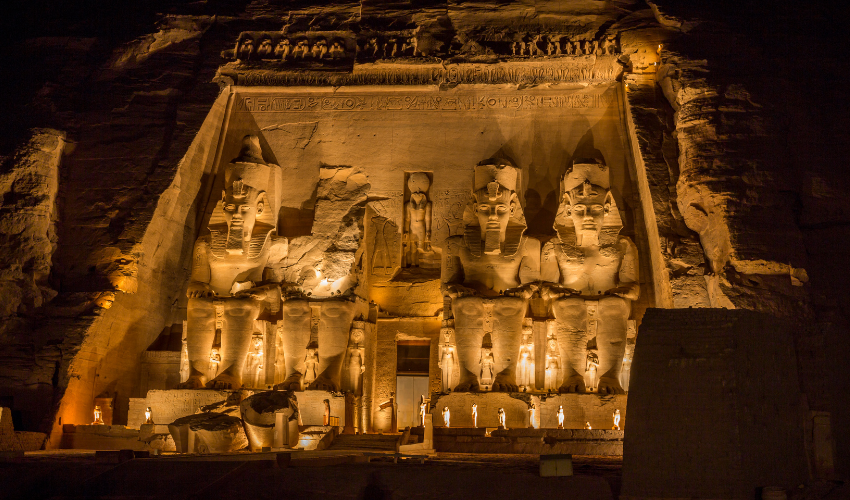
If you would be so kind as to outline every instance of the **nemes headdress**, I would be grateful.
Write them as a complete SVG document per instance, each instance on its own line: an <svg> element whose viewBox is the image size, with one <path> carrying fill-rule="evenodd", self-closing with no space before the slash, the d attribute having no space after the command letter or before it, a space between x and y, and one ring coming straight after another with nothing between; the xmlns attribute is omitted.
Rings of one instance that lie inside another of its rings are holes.
<svg viewBox="0 0 850 500"><path fill-rule="evenodd" d="M224 167L224 180L225 190L231 189L235 196L245 195L252 189L265 192L265 204L263 212L256 219L248 252L248 257L256 257L261 251L271 233L276 230L279 198L281 188L280 167L266 162L263 157L259 139L256 135L248 135L243 138L240 154ZM224 248L218 248L216 234L222 231L227 232L227 224L223 209L223 202L219 201L210 218L209 227L213 237L212 252L224 255Z"/></svg>
<svg viewBox="0 0 850 500"><path fill-rule="evenodd" d="M597 194L601 191L610 192L610 173L609 168L603 161L595 159L577 159L562 177L561 186L561 203L555 221L554 226L563 244L571 245L576 243L576 237L574 224L568 213L572 204L579 198L591 196ZM608 211L603 220L603 225L600 236L600 245L614 244L622 227L622 220L613 197L609 196L606 202L610 203Z"/></svg>
<svg viewBox="0 0 850 500"><path fill-rule="evenodd" d="M498 199L506 190L512 194L510 203L514 206L514 211L506 229L503 252L507 256L514 255L519 248L522 236L526 228L526 221L520 204L515 194L519 178L519 170L508 160L500 158L492 158L479 162L474 171L473 194L465 209L463 218L465 227L464 238L469 249L473 255L480 256L482 252L481 231L478 219L473 206L486 200L477 198L483 196L492 200ZM486 193L478 192L486 189Z"/></svg>

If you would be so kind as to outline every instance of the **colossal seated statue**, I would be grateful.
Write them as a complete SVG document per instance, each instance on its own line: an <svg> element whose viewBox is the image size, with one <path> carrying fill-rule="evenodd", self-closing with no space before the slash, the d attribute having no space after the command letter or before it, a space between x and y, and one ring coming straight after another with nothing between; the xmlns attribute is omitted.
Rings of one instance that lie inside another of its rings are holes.
<svg viewBox="0 0 850 500"><path fill-rule="evenodd" d="M454 391L477 391L480 386L479 375L482 369L482 350L485 333L492 339L492 354L495 376L491 386L493 391L517 391L516 369L531 283L539 278L540 242L523 234L526 225L516 192L518 170L506 160L492 159L481 162L475 167L473 192L463 214L465 233L446 239L442 270L442 290L445 297L444 319L453 316L459 365L459 382Z"/></svg>
<svg viewBox="0 0 850 500"><path fill-rule="evenodd" d="M558 236L544 245L541 260L541 279L548 284L544 286L544 295L553 300L552 307L555 319L555 333L561 356L563 377L559 388L559 392L586 392L584 372L588 366L588 341L596 340L598 363L597 391L601 394L621 394L620 371L623 363L631 301L638 298L637 249L631 239L618 235L623 223L610 190L608 166L595 160L575 161L562 180L562 199L555 223Z"/></svg>
<svg viewBox="0 0 850 500"><path fill-rule="evenodd" d="M225 167L223 196L214 209L209 222L209 234L198 238L194 248L190 282L187 291L187 346L189 362L189 377L179 388L239 389L242 385L242 377L255 321L264 309L277 310L280 303L280 286L275 283L260 285L272 245L285 245L286 241L276 236L279 166L264 162L257 136L246 136L239 156ZM216 374L211 378L207 374L211 364L211 355L216 359Z"/></svg>

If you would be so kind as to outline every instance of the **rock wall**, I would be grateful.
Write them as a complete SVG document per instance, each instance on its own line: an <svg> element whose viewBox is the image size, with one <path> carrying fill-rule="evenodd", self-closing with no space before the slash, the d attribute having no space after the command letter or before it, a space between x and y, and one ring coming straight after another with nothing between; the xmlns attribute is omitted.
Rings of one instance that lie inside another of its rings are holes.
<svg viewBox="0 0 850 500"><path fill-rule="evenodd" d="M818 18L818 6L778 6L770 12L750 5L705 5L701 2L620 2L615 9L600 3L434 3L419 7L382 2L278 6L263 0L177 6L167 2L119 5L103 1L91 5L98 17L68 6L45 8L45 2L29 2L5 31L18 43L1 55L3 67L20 68L0 103L3 115L21 117L0 124L0 188L4 193L0 215L0 290L4 298L0 339L0 401L19 413L24 429L50 430L62 423L89 422L93 398L106 392L116 396L116 423L125 418L128 398L137 396L139 356L161 333L182 319L182 288L187 268L186 256L201 228L215 174L220 119L229 103L213 80L226 85L242 77L246 66L234 60L234 44L242 32L323 31L374 33L384 54L349 62L390 84L392 49L410 39L428 67L424 74L434 88L452 89L465 81L439 72L443 63L473 62L486 69L518 51L544 62L552 43L617 39L619 66L630 73L620 82L638 189L627 202L636 211L634 226L647 228L645 255L653 291L639 307L736 307L793 319L801 385L812 409L831 412L836 422L850 418L847 394L846 336L850 294L846 290L850 180L840 166L846 156L846 88L835 83L846 72L828 35L837 21ZM554 84L553 76L528 74L510 84L523 88ZM338 77L339 68L301 81L319 83ZM833 425L839 441L847 443L847 431ZM422 310L430 314L438 304L423 304Z"/></svg>

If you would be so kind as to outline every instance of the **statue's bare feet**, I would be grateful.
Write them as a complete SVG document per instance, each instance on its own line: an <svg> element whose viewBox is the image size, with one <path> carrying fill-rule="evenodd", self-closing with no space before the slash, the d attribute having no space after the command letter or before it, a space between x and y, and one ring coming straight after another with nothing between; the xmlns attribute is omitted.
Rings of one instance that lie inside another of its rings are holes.
<svg viewBox="0 0 850 500"><path fill-rule="evenodd" d="M582 393L586 392L586 388L583 376L576 374L566 379L563 384L559 388L559 393Z"/></svg>
<svg viewBox="0 0 850 500"><path fill-rule="evenodd" d="M206 383L206 388L210 389L225 390L235 390L241 388L241 381L225 372Z"/></svg>
<svg viewBox="0 0 850 500"><path fill-rule="evenodd" d="M319 376L307 387L311 390L322 390L332 392L338 392L339 390L338 385L328 378L323 376Z"/></svg>
<svg viewBox="0 0 850 500"><path fill-rule="evenodd" d="M515 377L513 373L509 374L500 373L496 377L492 385L491 391L496 392L518 392L518 387L515 381Z"/></svg>
<svg viewBox="0 0 850 500"><path fill-rule="evenodd" d="M204 384L201 376L190 376L186 381L177 385L177 389L199 389L204 388Z"/></svg>
<svg viewBox="0 0 850 500"><path fill-rule="evenodd" d="M600 394L624 394L625 392L620 383L617 379L610 377L600 377L598 384L597 392Z"/></svg>
<svg viewBox="0 0 850 500"><path fill-rule="evenodd" d="M453 392L476 392L480 390L479 383L477 379L470 379L472 378L461 381L453 390Z"/></svg>
<svg viewBox="0 0 850 500"><path fill-rule="evenodd" d="M282 382L274 386L274 390L291 391L302 391L301 383L302 373L295 372Z"/></svg>

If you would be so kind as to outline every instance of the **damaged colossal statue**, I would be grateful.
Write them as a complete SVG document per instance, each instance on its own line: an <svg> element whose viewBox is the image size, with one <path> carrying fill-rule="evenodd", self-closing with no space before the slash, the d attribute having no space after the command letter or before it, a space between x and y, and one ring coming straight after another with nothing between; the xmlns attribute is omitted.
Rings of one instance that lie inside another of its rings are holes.
<svg viewBox="0 0 850 500"><path fill-rule="evenodd" d="M460 380L454 391L477 391L480 387L479 375L482 370L483 348L491 348L485 342L485 335L491 339L494 377L492 391L517 391L516 372L524 319L531 290L530 284L539 278L540 244L536 239L524 236L526 223L517 195L518 170L506 160L490 159L475 166L473 193L463 213L464 234L447 238L445 245L442 273L442 291L447 300L444 316L450 311L454 320Z"/></svg>
<svg viewBox="0 0 850 500"><path fill-rule="evenodd" d="M632 301L638 298L637 249L630 239L619 235L622 221L610 189L609 168L601 162L592 160L577 160L562 178L562 199L555 223L558 236L544 246L541 259L541 278L545 283L545 295L553 301L554 327L561 358L562 379L559 392L586 392L585 373L588 366L588 342L595 340L598 363L596 384L599 394L623 394L620 377L626 345L627 325Z"/></svg>
<svg viewBox="0 0 850 500"><path fill-rule="evenodd" d="M319 390L340 391L342 387L342 373L351 335L352 324L355 314L355 304L349 300L340 298L313 300L299 298L286 300L282 305L281 340L284 351L286 374L285 380L274 388L281 390L301 390L305 388ZM359 351L352 361L362 363L362 356ZM316 339L315 343L311 343L311 337Z"/></svg>
<svg viewBox="0 0 850 500"><path fill-rule="evenodd" d="M242 377L255 321L263 310L277 311L280 303L280 289L277 283L263 284L265 267L272 246L287 244L276 235L280 166L265 163L257 136L246 136L239 156L225 166L223 193L210 218L209 227L210 234L200 237L195 244L190 281L187 292L187 347L190 366L188 379L180 384L181 388L239 389L243 384ZM213 349L219 358L214 378L207 379Z"/></svg>

